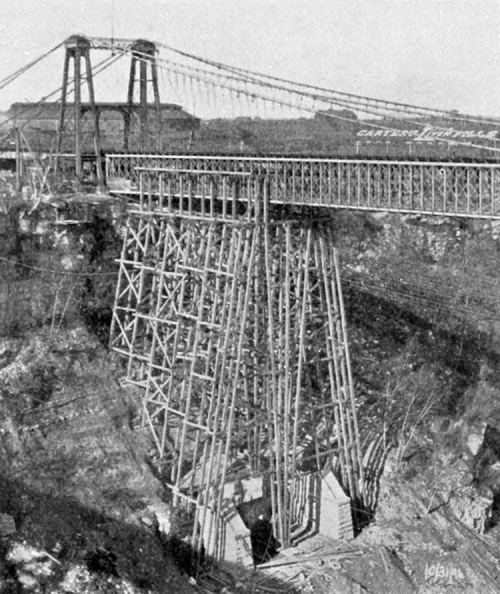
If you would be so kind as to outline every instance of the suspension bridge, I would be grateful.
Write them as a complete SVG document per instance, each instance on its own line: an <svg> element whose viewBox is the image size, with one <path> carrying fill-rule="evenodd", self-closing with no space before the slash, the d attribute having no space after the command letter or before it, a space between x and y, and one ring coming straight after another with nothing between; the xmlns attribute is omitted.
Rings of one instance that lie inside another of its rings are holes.
<svg viewBox="0 0 500 594"><path fill-rule="evenodd" d="M52 127L44 130L46 141L44 153L52 155L52 161L45 166L54 170L69 157L77 180L84 176L82 161L93 161L92 172L101 186L106 178L111 188L119 188L120 179L131 192L139 192L139 169L146 167L265 173L271 179L271 202L341 208L458 216L496 218L500 215L500 165L497 161L500 119L470 115L387 100L382 100L301 83L220 63L179 50L160 42L88 37L74 35L0 81L0 90L23 80L32 68L38 68L64 51L62 85L31 104L22 106L0 126L5 131L0 146L17 133L17 146L33 153L36 131L40 136L41 120L53 118ZM300 141L295 148L296 156L283 155L279 158L273 155L248 156L237 150L222 156L228 150L224 143L214 143L212 130L198 130L200 120L207 116L285 122L299 118L313 120L320 116L321 126L335 125L335 159L326 154L319 159L301 154ZM413 158L395 159L347 154L354 152L353 145L346 145L346 126L356 132L356 152L362 139L369 138L384 147L389 139L403 151L407 145L413 146ZM111 76L126 75L122 64L128 55L130 59L126 99L122 102L99 101L96 92L99 81ZM93 66L91 56L95 52L109 54ZM106 130L106 113L112 113L114 130ZM164 97L180 99L184 110L177 104L160 102ZM184 132L172 134L172 126L176 127L183 116ZM47 105L53 105L51 117L47 116ZM169 155L170 146L180 149ZM177 124L171 124L174 109ZM107 147L103 164L103 146Z"/></svg>
<svg viewBox="0 0 500 594"><path fill-rule="evenodd" d="M500 120L367 97L301 83L212 61L157 42L74 36L0 82L0 91L62 48L64 53L62 86L42 98L21 123L16 122L18 148L29 144L28 125L43 113L48 99L59 95L57 125L53 131L51 158L45 164L56 175L64 175L62 161L71 160L77 180L83 181L85 159L91 157L95 182L132 201L121 254L111 332L111 347L125 359L128 380L140 389L143 415L175 504L182 504L190 516L193 551L227 559L231 556L230 531L236 529L232 543L243 559L245 540L234 517L235 503L260 497L269 503L264 515L284 547L325 528L325 511L334 504L338 507L337 525L349 532L350 517L342 516L333 481L337 480L357 506L370 508L370 484L365 475L367 452L361 448L337 253L325 208L495 219L500 218L500 165L496 143ZM210 113L273 121L321 115L321 120L374 131L370 138L404 137L409 129L418 131L424 145L452 148L460 158L393 159L338 156L216 154L196 145L197 126L189 127L183 151L169 152L169 132L160 97L171 96L175 90L185 110L202 120ZM129 56L127 101L115 105L123 125L115 136L116 150L103 153L102 114L114 104L97 100L94 81ZM108 56L94 67L90 58L93 51L108 52ZM42 156L32 157L43 168ZM82 148L90 138L93 148Z"/></svg>

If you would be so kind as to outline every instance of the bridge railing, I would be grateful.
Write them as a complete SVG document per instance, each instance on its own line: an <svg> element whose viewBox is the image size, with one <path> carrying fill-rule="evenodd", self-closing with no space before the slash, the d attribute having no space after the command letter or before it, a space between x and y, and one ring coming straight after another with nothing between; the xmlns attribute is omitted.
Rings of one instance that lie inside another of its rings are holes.
<svg viewBox="0 0 500 594"><path fill-rule="evenodd" d="M305 205L361 210L460 216L480 218L500 218L500 164L339 159L228 157L224 156L134 155L111 154L107 156L107 178L111 191L127 193L139 192L139 172L141 168L176 169L202 171L219 171L262 174L266 174L270 184L270 200L274 203ZM243 187L240 199L245 199L245 191Z"/></svg>

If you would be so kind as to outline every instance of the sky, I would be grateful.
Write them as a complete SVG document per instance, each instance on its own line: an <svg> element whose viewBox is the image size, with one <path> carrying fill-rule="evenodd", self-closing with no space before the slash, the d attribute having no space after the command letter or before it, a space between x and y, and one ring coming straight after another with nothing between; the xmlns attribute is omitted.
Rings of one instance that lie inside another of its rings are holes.
<svg viewBox="0 0 500 594"><path fill-rule="evenodd" d="M197 55L278 76L347 92L475 114L500 116L500 0L1 0L0 39L0 80L73 33L97 36L156 39ZM0 91L0 108L4 109L14 101L37 100L45 92L59 87L62 76L63 51L59 50L40 66ZM110 76L96 89L97 99L126 100L126 72ZM182 98L161 97L165 101Z"/></svg>

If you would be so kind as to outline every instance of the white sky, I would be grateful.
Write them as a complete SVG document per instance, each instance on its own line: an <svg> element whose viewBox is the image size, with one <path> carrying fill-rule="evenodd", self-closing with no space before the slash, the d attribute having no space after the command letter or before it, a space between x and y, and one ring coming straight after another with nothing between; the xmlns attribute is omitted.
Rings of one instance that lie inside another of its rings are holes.
<svg viewBox="0 0 500 594"><path fill-rule="evenodd" d="M479 114L500 116L500 0L114 0L114 37L143 38L163 41L180 49L216 60L267 73L354 93ZM111 19L113 0L0 0L0 79L73 33L111 37ZM39 99L43 93L59 86L62 74L63 51L59 51L38 73L28 74L17 84L0 91L0 107L4 108L14 101ZM105 82L107 89L97 88L97 99L105 100L112 91L116 99L125 100L127 81L116 75ZM179 98L161 97L166 101Z"/></svg>

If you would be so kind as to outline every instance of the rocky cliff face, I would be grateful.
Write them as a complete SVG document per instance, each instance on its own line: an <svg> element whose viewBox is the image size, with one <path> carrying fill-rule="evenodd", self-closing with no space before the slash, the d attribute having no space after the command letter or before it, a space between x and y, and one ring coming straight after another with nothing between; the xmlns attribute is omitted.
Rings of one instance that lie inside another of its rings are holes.
<svg viewBox="0 0 500 594"><path fill-rule="evenodd" d="M344 288L350 320L350 341L368 468L368 486L374 511L371 524L359 537L393 550L412 582L413 591L485 591L497 590L500 561L497 551L500 539L499 512L500 462L499 419L500 384L499 365L500 276L497 265L500 248L497 224L470 223L385 216L356 218L338 221L338 240L345 272Z"/></svg>
<svg viewBox="0 0 500 594"><path fill-rule="evenodd" d="M369 524L359 537L373 554L368 561L379 573L371 591L384 584L390 566L399 575L394 592L403 583L417 591L442 591L444 577L437 577L436 558L443 567L463 572L462 584L472 592L492 590L497 582L500 494L500 312L499 233L496 224L334 213L349 322L350 343L369 486L369 508L361 511L360 526ZM162 544L143 522L162 501L163 489L145 462L149 445L135 428L137 398L116 383L121 372L98 341L85 328L96 329L105 343L113 296L115 263L120 244L120 219L112 209L83 213L67 211L65 224L55 224L53 207L44 206L34 215L21 206L0 214L0 438L0 571L5 583L15 586L24 574L37 574L32 590L90 592L179 589L189 588L164 556ZM361 584L366 577L359 562L351 574Z"/></svg>
<svg viewBox="0 0 500 594"><path fill-rule="evenodd" d="M103 342L107 341L113 301L117 267L115 261L120 252L121 242L120 232L124 220L120 207L113 201L92 202L83 197L80 201L76 199L67 201L60 199L38 204L34 210L30 202L11 200L0 216L0 332L9 334L24 332L47 325L58 327L73 323L84 323L99 335Z"/></svg>
<svg viewBox="0 0 500 594"><path fill-rule="evenodd" d="M133 428L136 422L136 399L117 383L116 369L100 344L84 330L76 328L72 330L34 333L27 339L0 340L0 521L0 533L0 592L22 586L30 592L131 592L166 591L171 588L181 592L193 591L186 579L182 579L155 533L144 524L165 496L163 488L146 464L147 444Z"/></svg>

